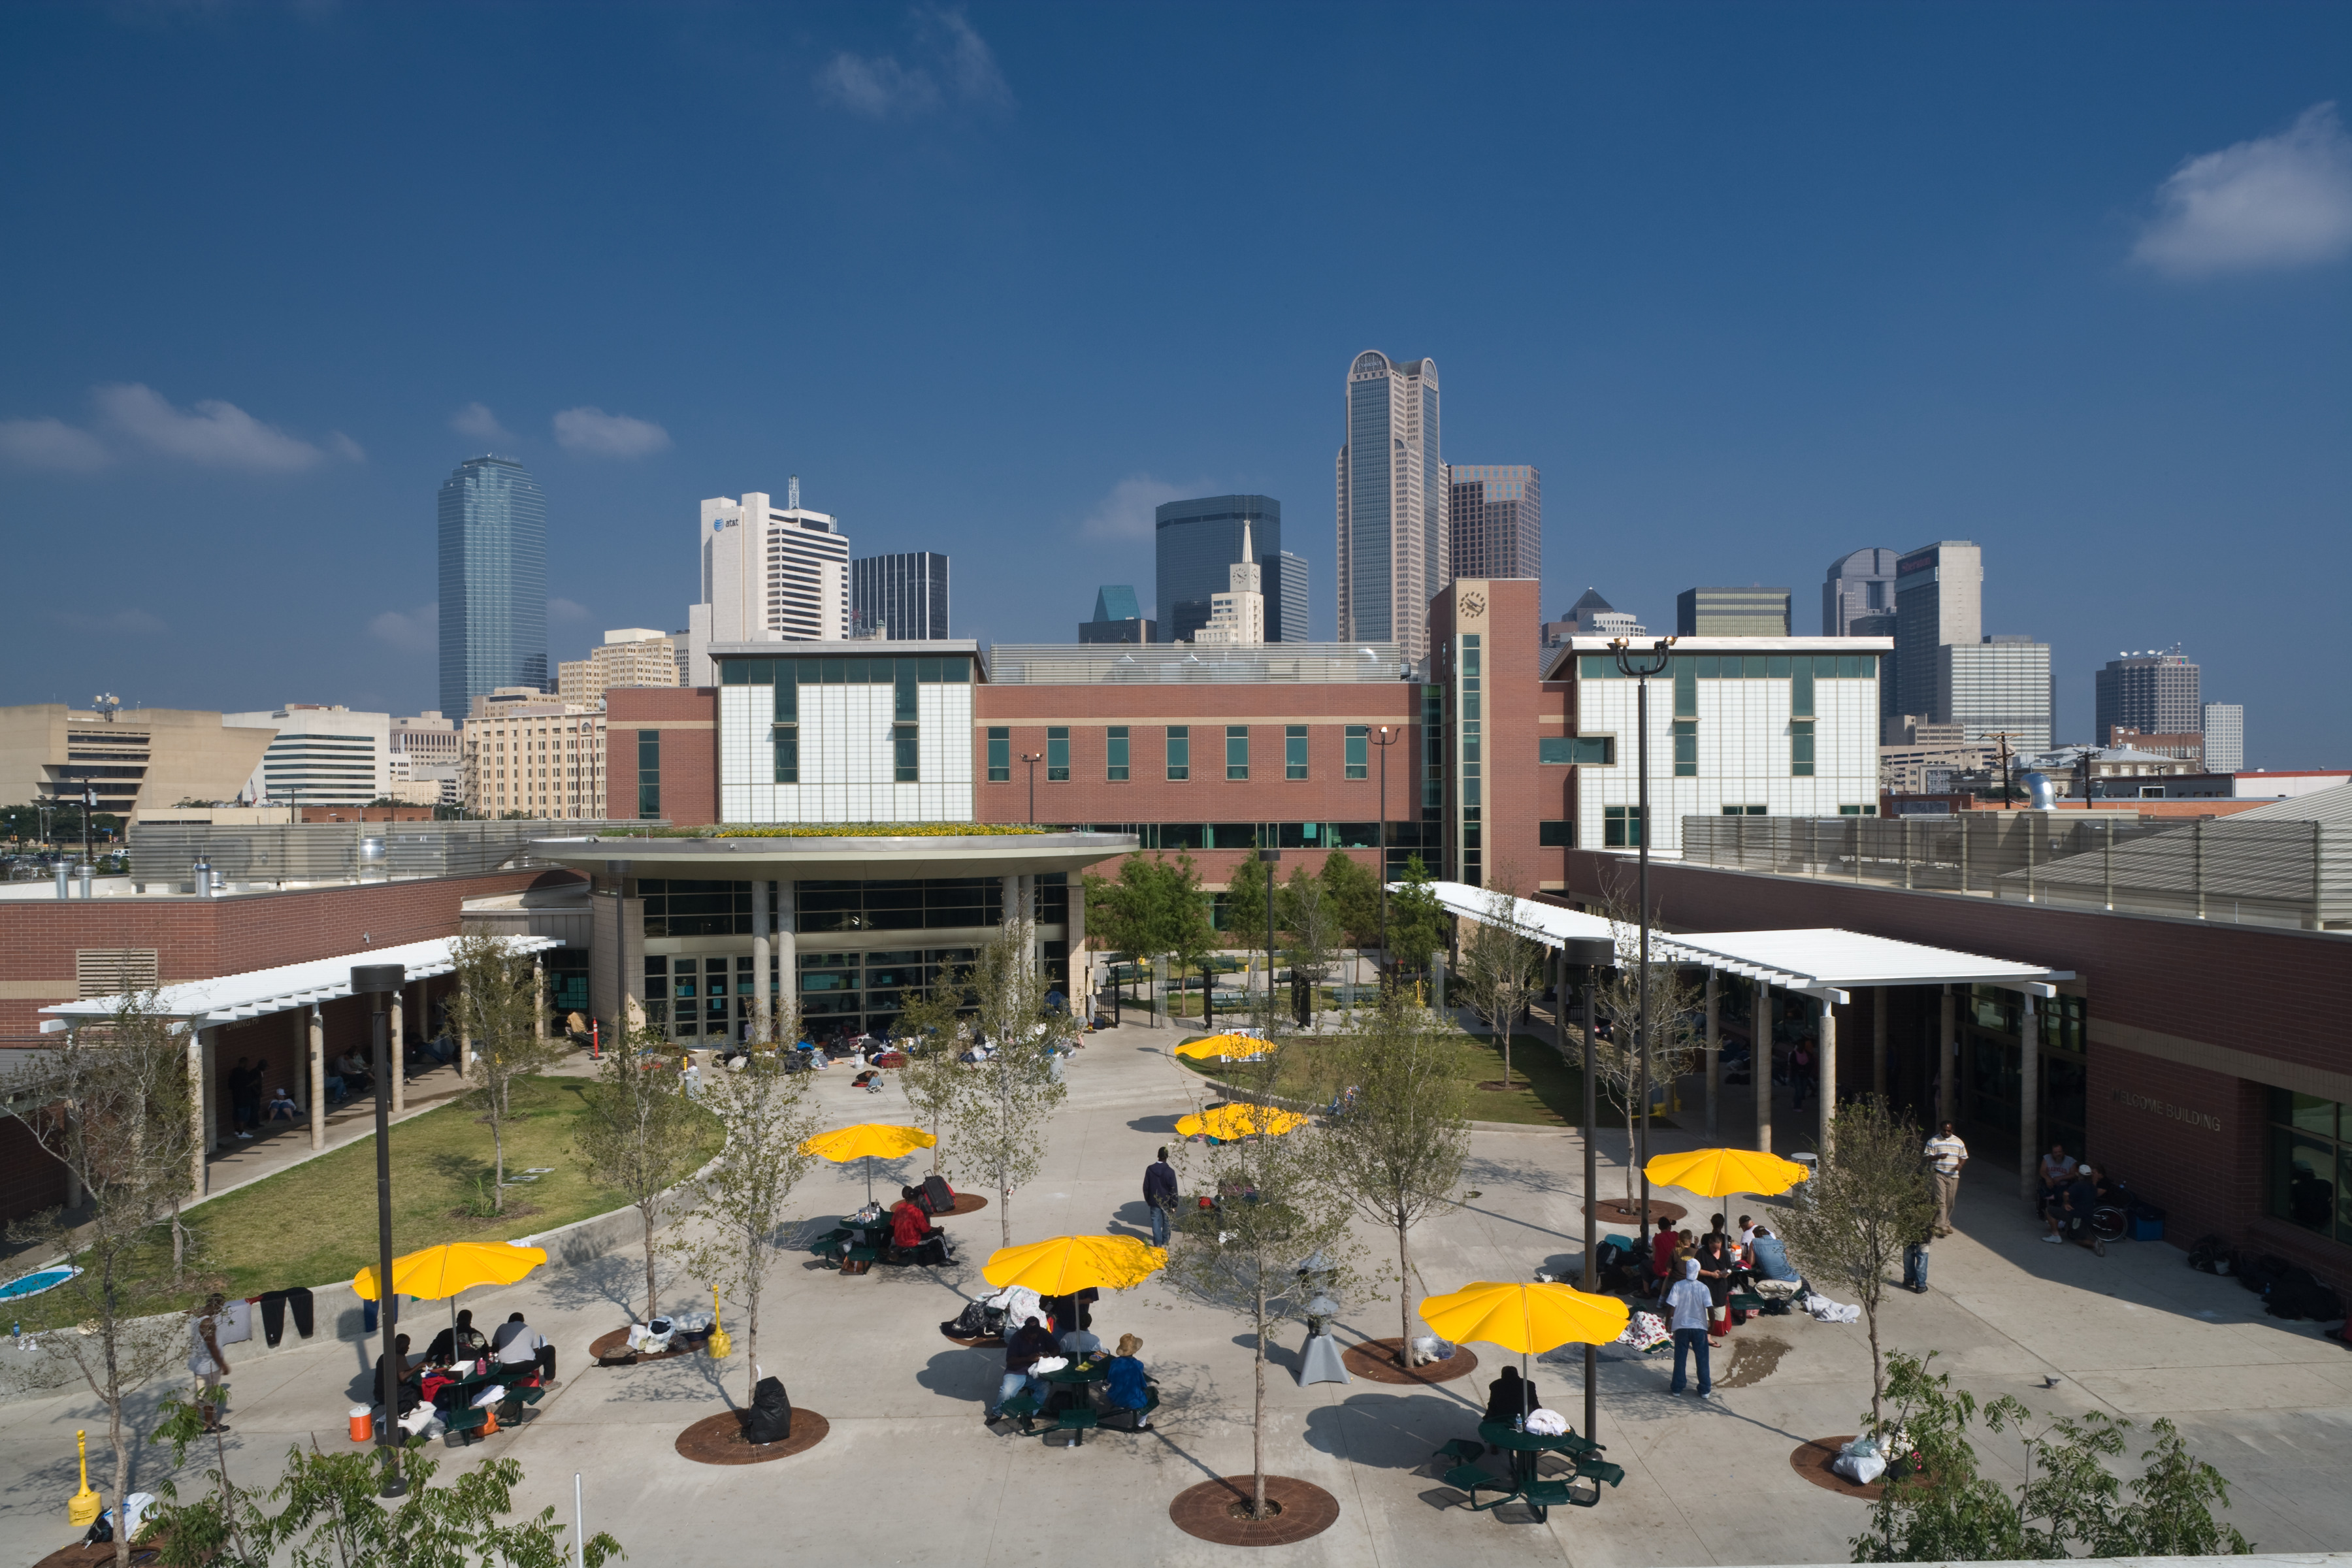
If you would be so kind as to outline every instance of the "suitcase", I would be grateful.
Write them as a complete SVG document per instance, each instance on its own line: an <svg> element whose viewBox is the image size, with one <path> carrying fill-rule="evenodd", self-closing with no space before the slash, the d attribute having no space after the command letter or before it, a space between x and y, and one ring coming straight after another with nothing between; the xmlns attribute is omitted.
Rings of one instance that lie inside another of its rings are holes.
<svg viewBox="0 0 2352 1568"><path fill-rule="evenodd" d="M953 1210L956 1201L955 1194L948 1183L940 1175L933 1174L925 1179L922 1184L924 1205L934 1215L949 1214Z"/></svg>

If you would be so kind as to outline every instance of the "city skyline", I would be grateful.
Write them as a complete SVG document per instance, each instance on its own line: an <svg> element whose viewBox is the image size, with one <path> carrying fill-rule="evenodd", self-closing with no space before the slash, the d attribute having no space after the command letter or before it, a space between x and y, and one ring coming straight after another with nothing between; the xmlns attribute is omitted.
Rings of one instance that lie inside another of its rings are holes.
<svg viewBox="0 0 2352 1568"><path fill-rule="evenodd" d="M1384 12L1338 41L1284 14L1118 15L1075 30L1017 6L971 15L977 74L961 87L898 14L593 14L562 26L528 7L475 18L480 58L534 58L646 105L646 121L549 142L565 96L534 78L485 97L449 74L446 17L361 5L207 10L168 25L136 8L19 8L3 18L15 214L53 238L20 258L0 392L0 480L27 580L68 584L0 634L20 699L258 710L300 668L310 694L376 711L435 705L438 599L416 499L463 456L495 448L531 469L562 528L547 592L551 668L613 626L676 626L695 568L646 541L700 495L812 473L863 552L961 554L958 631L992 641L1084 612L1097 582L1141 581L1152 506L1185 494L1278 495L1313 587L1314 636L1335 636L1331 375L1367 343L1434 356L1451 378L1459 448L1544 468L1547 616L1592 584L1654 628L1693 580L1807 584L1844 551L1962 536L2009 564L1986 583L1985 624L2051 640L2062 716L2092 712L2092 670L2117 647L2162 646L2257 602L2284 640L2282 679L2251 680L2251 646L2202 649L2210 688L2248 695L2264 761L2320 765L2352 752L2352 701L2316 676L2348 461L2334 434L2352 396L2352 306L2342 246L2292 247L2199 229L2200 184L2269 159L2332 186L2352 21L2328 9L2189 7L2137 30L2127 72L2093 16L2019 11L1734 14L1670 43L1653 18L1587 6L1511 18L1501 81L1451 63L1422 79L1437 112L1410 171L1534 193L1525 220L1499 249L1436 258L1403 289L1359 230L1391 185L1334 140L1360 81L1446 58L1447 21ZM1213 197L1269 235L1244 280L1162 243L1168 202ZM777 127L709 88L713 61L761 59L763 78L808 85L807 111ZM1297 108L1237 166L1211 115L1272 91ZM766 192L739 248L683 254L674 239L750 188ZM487 165L511 205L455 246L441 208ZM851 100L822 86L844 57L934 95ZM990 397L905 368L945 358L989 364ZM62 143L37 132L101 94L125 107ZM158 214L185 240L165 260L140 237ZM467 120L415 111L454 93L486 108ZM2282 578L2251 565L2288 552L2322 568ZM714 376L748 353L792 375ZM93 557L82 519L121 519ZM1977 113L1990 92L2010 107L1990 134ZM203 110L222 93L253 106L226 120ZM1330 170L1302 200L1295 168ZM1111 86L1098 65L1148 58Z"/></svg>

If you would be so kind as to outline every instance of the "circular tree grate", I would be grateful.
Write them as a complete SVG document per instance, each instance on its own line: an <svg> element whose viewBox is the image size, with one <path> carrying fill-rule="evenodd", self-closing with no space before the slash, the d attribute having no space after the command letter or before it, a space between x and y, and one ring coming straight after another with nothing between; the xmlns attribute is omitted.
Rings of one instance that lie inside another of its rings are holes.
<svg viewBox="0 0 2352 1568"><path fill-rule="evenodd" d="M1588 1206L1595 1218L1604 1223L1640 1226L1641 1203L1637 1200L1630 1203L1621 1199L1607 1199ZM1685 1206L1654 1197L1648 1204L1654 1223L1675 1225L1685 1217L1688 1212Z"/></svg>
<svg viewBox="0 0 2352 1568"><path fill-rule="evenodd" d="M1799 1446L1790 1455L1791 1468L1801 1476L1822 1489L1864 1500L1876 1502L1885 1490L1884 1481L1863 1485L1835 1472L1830 1467L1844 1443L1853 1441L1853 1434L1818 1439Z"/></svg>
<svg viewBox="0 0 2352 1568"><path fill-rule="evenodd" d="M623 1328L601 1336L591 1343L589 1353L594 1363L602 1365L624 1366L698 1353L693 1349L677 1348L655 1353L632 1352L627 1349L628 1330Z"/></svg>
<svg viewBox="0 0 2352 1568"><path fill-rule="evenodd" d="M1337 1521L1339 1510L1337 1498L1320 1487L1295 1478L1267 1474L1265 1483L1270 1518L1254 1520L1248 1517L1255 1484L1253 1476L1226 1477L1196 1485L1177 1495L1169 1507L1171 1522L1190 1535L1219 1545L1273 1546L1298 1542L1320 1533Z"/></svg>
<svg viewBox="0 0 2352 1568"><path fill-rule="evenodd" d="M717 1465L750 1465L791 1457L813 1448L829 1434L829 1423L824 1415L803 1406L793 1407L790 1436L782 1441L762 1446L753 1446L744 1438L744 1412L726 1410L694 1423L678 1435L674 1447L682 1457L699 1463Z"/></svg>
<svg viewBox="0 0 2352 1568"><path fill-rule="evenodd" d="M1396 1359L1402 1341L1396 1338L1366 1341L1345 1348L1342 1353L1343 1364L1351 1375L1381 1384L1429 1385L1462 1378L1475 1372L1479 1364L1476 1355L1465 1346L1456 1345L1451 1357L1413 1368L1401 1365Z"/></svg>

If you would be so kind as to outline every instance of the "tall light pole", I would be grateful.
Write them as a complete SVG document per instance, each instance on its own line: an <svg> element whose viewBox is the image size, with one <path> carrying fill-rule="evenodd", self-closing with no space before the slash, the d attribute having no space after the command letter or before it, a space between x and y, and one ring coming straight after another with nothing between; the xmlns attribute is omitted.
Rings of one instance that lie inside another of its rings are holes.
<svg viewBox="0 0 2352 1568"><path fill-rule="evenodd" d="M1266 884L1265 903L1267 975L1267 1034L1270 1041L1276 1032L1275 965L1275 868L1281 859L1281 851L1272 848L1262 848L1256 853Z"/></svg>
<svg viewBox="0 0 2352 1568"><path fill-rule="evenodd" d="M1583 1004L1582 1110L1585 1207L1583 1289L1589 1293L1598 1292L1597 1235L1597 1155L1593 1140L1597 1111L1595 1047L1595 999L1599 972L1615 964L1614 944L1605 939L1564 939L1562 961L1584 966ZM1589 1342L1584 1348L1585 1436L1597 1442L1597 1348ZM1561 997L1560 1007L1564 1011L1567 1000Z"/></svg>
<svg viewBox="0 0 2352 1568"><path fill-rule="evenodd" d="M352 966L350 984L352 994L370 998L375 1097L375 1131L377 1182L378 1254L376 1276L382 1351L378 1391L385 1413L376 1438L383 1468L380 1494L389 1499L404 1494L405 1483L399 1466L397 1393L402 1368L396 1347L397 1296L392 1286L391 1165L388 1132L391 1074L395 1068L389 1041L388 999L400 992L405 982L404 965L394 963Z"/></svg>
<svg viewBox="0 0 2352 1568"><path fill-rule="evenodd" d="M1621 673L1637 681L1638 810L1639 852L1637 884L1639 920L1637 1071L1641 1111L1639 1149L1635 1152L1636 1163L1643 1166L1640 1233L1647 1240L1650 1217L1650 1191L1646 1163L1650 1113L1649 1065L1652 1031L1650 1013L1650 945L1651 905L1647 891L1650 848L1649 787L1650 765L1647 679L1666 670L1671 661L1670 649L1676 638L1669 637L1657 640L1648 655L1634 655L1628 638L1612 639L1609 645Z"/></svg>
<svg viewBox="0 0 2352 1568"><path fill-rule="evenodd" d="M1028 824L1034 826L1036 821L1034 788L1034 771L1036 763L1042 759L1042 754L1031 754L1024 753L1022 758L1027 765L1028 789Z"/></svg>
<svg viewBox="0 0 2352 1568"><path fill-rule="evenodd" d="M1377 831L1380 901L1381 994L1385 997L1388 990L1389 952L1387 882L1389 876L1386 839L1386 761L1389 748L1402 736L1403 727L1391 728L1383 724L1371 738L1380 753L1380 791Z"/></svg>

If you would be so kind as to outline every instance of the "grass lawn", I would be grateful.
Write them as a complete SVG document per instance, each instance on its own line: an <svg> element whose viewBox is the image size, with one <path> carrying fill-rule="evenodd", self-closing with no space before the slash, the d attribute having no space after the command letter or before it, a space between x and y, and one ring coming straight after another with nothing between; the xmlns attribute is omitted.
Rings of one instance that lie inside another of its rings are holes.
<svg viewBox="0 0 2352 1568"><path fill-rule="evenodd" d="M1480 1089L1478 1084L1501 1081L1503 1066L1501 1047L1490 1036L1465 1035L1465 1058L1461 1079L1470 1089L1467 1116L1475 1121L1566 1127L1580 1124L1583 1088L1580 1068L1563 1060L1547 1040L1531 1035L1514 1032L1511 1065L1514 1086L1510 1090ZM1298 1037L1286 1046L1276 1080L1269 1091L1277 1097L1318 1105L1328 1104L1341 1087L1310 1037ZM1198 1075L1239 1086L1250 1084L1245 1065L1175 1058ZM1622 1125L1623 1109L1604 1089L1599 1098L1599 1115L1603 1127ZM1664 1117L1653 1117L1653 1128L1675 1125Z"/></svg>
<svg viewBox="0 0 2352 1568"><path fill-rule="evenodd" d="M391 1127L394 1255L450 1240L498 1242L551 1229L618 1207L624 1198L590 1182L572 1146L572 1130L592 1079L533 1077L517 1082L503 1137L509 1182L504 1216L478 1220L462 1211L488 1196L493 1170L491 1132L478 1112L461 1104L446 1105ZM347 1279L376 1258L375 1144L365 1138L205 1204L188 1216L203 1243L205 1269L226 1277L230 1293L249 1296L268 1289Z"/></svg>

